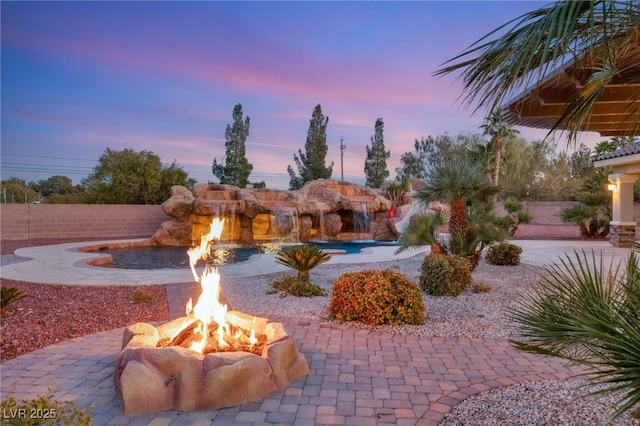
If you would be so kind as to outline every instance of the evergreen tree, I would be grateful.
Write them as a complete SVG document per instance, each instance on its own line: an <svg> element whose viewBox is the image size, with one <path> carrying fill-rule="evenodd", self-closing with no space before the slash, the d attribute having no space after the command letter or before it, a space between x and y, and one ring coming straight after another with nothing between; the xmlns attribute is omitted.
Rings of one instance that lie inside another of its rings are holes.
<svg viewBox="0 0 640 426"><path fill-rule="evenodd" d="M367 185L373 188L379 188L383 182L389 175L386 161L390 156L390 151L385 151L384 138L383 134L384 128L383 118L378 118L375 123L375 133L371 138L371 149L367 144L366 150L367 155L365 160L364 169Z"/></svg>
<svg viewBox="0 0 640 426"><path fill-rule="evenodd" d="M243 122L242 104L236 104L233 110L233 125L227 125L225 135L226 140L225 145L226 150L224 164L218 163L215 158L212 167L212 171L215 176L219 178L220 183L234 185L244 189L249 182L249 176L253 169L253 165L249 163L246 157L245 143L249 134L250 122L249 116Z"/></svg>
<svg viewBox="0 0 640 426"><path fill-rule="evenodd" d="M326 138L326 129L330 118L323 116L320 103L314 108L307 135L304 154L299 148L298 155L294 154L294 158L298 171L297 176L290 164L286 169L290 177L290 190L299 189L307 182L318 179L327 179L331 177L332 173L333 162L327 167L325 162L328 149Z"/></svg>

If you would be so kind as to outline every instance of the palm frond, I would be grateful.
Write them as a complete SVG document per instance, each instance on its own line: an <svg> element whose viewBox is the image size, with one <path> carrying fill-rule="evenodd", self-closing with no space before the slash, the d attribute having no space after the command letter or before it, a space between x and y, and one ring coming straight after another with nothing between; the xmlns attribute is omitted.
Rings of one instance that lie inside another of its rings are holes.
<svg viewBox="0 0 640 426"><path fill-rule="evenodd" d="M476 110L485 108L491 111L498 109L506 100L525 88L539 85L549 75L550 71L571 62L585 69L595 70L590 81L581 85L575 98L565 106L564 112L552 130L566 125L571 139L590 117L594 102L598 97L607 81L633 67L637 68L640 51L638 40L640 21L640 8L637 0L616 1L560 1L524 14L492 31L471 45L460 54L445 63L435 74L440 76L460 72L464 90L461 101L468 105L476 104ZM637 104L640 91L631 92L628 102L628 114L632 122L639 123L640 109Z"/></svg>
<svg viewBox="0 0 640 426"><path fill-rule="evenodd" d="M631 410L631 414L636 416L640 414L640 364L640 284L637 259L633 253L624 261L605 267L602 255L597 260L594 251L589 258L584 251L580 254L574 252L574 259L569 256L547 269L540 287L519 301L517 306L509 311L509 317L520 326L523 339L510 341L514 346L524 351L563 358L588 368L587 373L593 384L606 386L595 393L614 393L618 399L618 408L615 415Z"/></svg>
<svg viewBox="0 0 640 426"><path fill-rule="evenodd" d="M449 219L448 214L448 210L437 211L429 210L415 215L410 219L409 223L398 239L399 247L395 252L397 254L407 250L438 243L437 234L438 229L442 227Z"/></svg>

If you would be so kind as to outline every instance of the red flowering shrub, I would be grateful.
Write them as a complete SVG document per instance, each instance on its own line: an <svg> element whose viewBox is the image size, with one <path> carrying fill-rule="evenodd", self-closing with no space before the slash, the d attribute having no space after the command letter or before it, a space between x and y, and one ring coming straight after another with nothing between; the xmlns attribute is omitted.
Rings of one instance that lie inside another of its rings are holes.
<svg viewBox="0 0 640 426"><path fill-rule="evenodd" d="M423 324L425 315L421 291L416 284L410 281L402 275L388 269L383 271L371 269L357 272L351 272L343 274L334 282L331 298L328 309L330 317L340 321L359 321L371 325L389 324L393 325L408 324Z"/></svg>

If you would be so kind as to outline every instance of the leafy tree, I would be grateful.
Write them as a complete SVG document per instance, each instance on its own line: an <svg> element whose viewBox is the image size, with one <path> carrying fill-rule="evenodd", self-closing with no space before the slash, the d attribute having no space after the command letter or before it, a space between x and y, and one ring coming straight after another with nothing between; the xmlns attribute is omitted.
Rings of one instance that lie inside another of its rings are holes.
<svg viewBox="0 0 640 426"><path fill-rule="evenodd" d="M630 137L613 137L607 140L602 141L597 144L595 148L595 156L599 156L616 150L627 146L636 142L638 138L629 136Z"/></svg>
<svg viewBox="0 0 640 426"><path fill-rule="evenodd" d="M321 105L319 104L314 108L307 135L304 154L299 148L298 155L294 154L294 158L298 171L297 176L290 164L287 169L290 178L290 189L299 189L306 183L318 179L327 179L331 177L332 173L333 162L327 168L326 163L326 156L328 149L326 138L326 129L329 121L329 117L325 117L322 113Z"/></svg>
<svg viewBox="0 0 640 426"><path fill-rule="evenodd" d="M250 126L250 119L248 116L243 122L242 104L236 104L232 112L233 121L233 125L227 125L225 135L226 140L225 145L226 150L224 164L218 163L215 158L212 167L212 171L215 176L219 178L220 183L234 185L244 189L249 182L248 178L253 169L253 165L249 163L246 157L246 150L245 145Z"/></svg>
<svg viewBox="0 0 640 426"><path fill-rule="evenodd" d="M481 127L483 130L485 135L489 135L491 139L490 140L489 147L493 155L493 172L491 178L492 183L495 185L499 185L500 170L503 153L505 146L509 140L514 138L519 132L508 125L502 115L501 110L495 109L490 115Z"/></svg>
<svg viewBox="0 0 640 426"><path fill-rule="evenodd" d="M364 170L366 178L366 185L367 185L373 188L379 188L384 181L389 175L386 161L390 156L390 151L385 150L384 139L384 124L382 118L378 118L375 123L375 134L371 138L371 149L367 144L366 149L367 156L365 161Z"/></svg>
<svg viewBox="0 0 640 426"><path fill-rule="evenodd" d="M576 179L583 179L588 177L594 173L595 169L593 165L591 148L581 143L577 150L572 153L569 160L571 178Z"/></svg>
<svg viewBox="0 0 640 426"><path fill-rule="evenodd" d="M506 199L512 197L519 200L538 201L550 201L573 200L581 185L583 179L573 179L570 174L570 159L566 153L557 153L553 145L548 141L536 141L529 143L519 138L515 138L505 147L504 174L501 179L502 197Z"/></svg>
<svg viewBox="0 0 640 426"><path fill-rule="evenodd" d="M490 144L483 144L479 143L474 145L468 149L468 154L471 159L479 164L483 167L484 173L488 179L492 180L492 172L494 168L494 155L491 149Z"/></svg>
<svg viewBox="0 0 640 426"><path fill-rule="evenodd" d="M33 183L28 184L22 179L12 177L7 180L1 181L0 190L6 198L6 203L30 203L38 200L38 196L33 184Z"/></svg>
<svg viewBox="0 0 640 426"><path fill-rule="evenodd" d="M579 87L574 99L562 106L562 113L551 131L566 126L569 132L569 140L574 141L577 133L590 118L595 104L609 82L628 70L628 64L638 60L637 30L640 13L637 0L621 0L617 1L591 1L587 2L559 1L529 12L499 27L472 44L460 54L449 61L435 75L443 75L462 71L462 79L466 95L464 101L469 104L477 103L477 108L487 108L492 111L499 107L515 88L539 85L549 71L570 60L595 71L587 82ZM639 110L634 104L638 99L638 93L630 96L624 106L638 123Z"/></svg>
<svg viewBox="0 0 640 426"><path fill-rule="evenodd" d="M446 133L435 137L431 136L414 141L414 151L402 154L400 160L401 166L396 168L397 180L404 180L412 177L425 179L432 168L436 167L453 158L465 158L469 156L468 149L478 144L482 143L482 138L478 135L458 135L454 138Z"/></svg>
<svg viewBox="0 0 640 426"><path fill-rule="evenodd" d="M547 159L547 162L539 172L533 186L533 193L537 195L537 200L544 201L566 201L574 199L579 191L582 181L571 178L570 172L569 155L564 151L557 153L553 151Z"/></svg>
<svg viewBox="0 0 640 426"><path fill-rule="evenodd" d="M117 151L107 148L99 159L98 164L90 175L82 181L86 189L85 196L86 202L96 204L158 204L169 198L171 186L176 185L188 186L194 182L174 163L165 169L162 164L159 157L150 151L143 151L137 152L131 149Z"/></svg>
<svg viewBox="0 0 640 426"><path fill-rule="evenodd" d="M44 197L54 194L68 194L76 192L77 188L73 184L72 180L66 176L55 175L45 180L39 180L35 186L36 190Z"/></svg>
<svg viewBox="0 0 640 426"><path fill-rule="evenodd" d="M196 182L196 180L188 177L188 173L186 172L179 166L174 161L170 166L164 166L161 170L161 192L165 192L170 191L171 187L175 185L180 185L184 186L189 189L192 189Z"/></svg>

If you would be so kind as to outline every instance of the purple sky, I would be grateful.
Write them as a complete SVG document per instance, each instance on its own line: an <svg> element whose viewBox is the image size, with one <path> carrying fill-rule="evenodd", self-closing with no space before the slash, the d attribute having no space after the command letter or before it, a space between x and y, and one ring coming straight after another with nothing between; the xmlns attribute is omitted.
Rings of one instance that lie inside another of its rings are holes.
<svg viewBox="0 0 640 426"><path fill-rule="evenodd" d="M454 77L434 78L431 73L482 35L513 18L545 3L533 2L67 2L1 2L1 136L2 180L14 176L33 182L54 175L67 175L77 183L90 172L105 149L153 150L166 164L175 161L199 182L216 181L210 170L213 159L224 159L224 134L235 104L242 103L244 115L251 118L250 134L247 140L247 159L255 166L250 181L265 181L270 188L288 187L287 165L295 166L292 155L304 147L312 110L318 103L329 118L327 163L335 161L333 178L340 178L340 137L345 140L344 179L364 183L365 146L369 144L377 117L385 119L384 142L392 154L387 164L393 178L402 153L413 150L413 140L430 135L480 132L484 112L473 114L456 102L462 91ZM545 131L519 128L525 138L531 140L543 138Z"/></svg>

